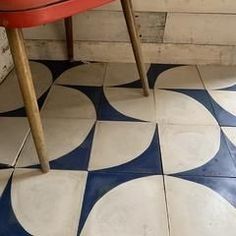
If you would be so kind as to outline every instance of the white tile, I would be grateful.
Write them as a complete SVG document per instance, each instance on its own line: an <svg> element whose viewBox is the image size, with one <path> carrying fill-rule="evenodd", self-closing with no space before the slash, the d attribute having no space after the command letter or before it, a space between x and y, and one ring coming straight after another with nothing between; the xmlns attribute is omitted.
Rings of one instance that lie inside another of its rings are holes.
<svg viewBox="0 0 236 236"><path fill-rule="evenodd" d="M159 235L164 236L168 236L168 227L167 218L163 184L163 180L161 176L151 176L147 177L141 178L127 182L115 188L109 192L98 201L90 213L81 235L86 236L96 235L97 236L106 236L110 235L115 236L132 236L130 235L141 236L145 235L154 236Z"/></svg>
<svg viewBox="0 0 236 236"><path fill-rule="evenodd" d="M236 91L220 91L210 90L209 93L210 95L218 105L222 107L223 109L232 114L235 116L236 116Z"/></svg>
<svg viewBox="0 0 236 236"><path fill-rule="evenodd" d="M236 226L235 222L236 216L236 209L227 201L217 193L210 189L202 185L181 179L167 176L165 178L168 210L170 221L170 228L171 236L183 236L187 235L196 236L220 236L225 235L230 236L234 236L236 231Z"/></svg>
<svg viewBox="0 0 236 236"><path fill-rule="evenodd" d="M137 65L133 63L110 63L107 65L107 69L104 84L106 86L114 86L126 84L136 81L140 79L137 68ZM146 70L147 72L151 64L146 64Z"/></svg>
<svg viewBox="0 0 236 236"><path fill-rule="evenodd" d="M13 169L3 169L1 170L0 171L0 199L1 197L1 196L7 184L8 180L9 180L12 173L13 173Z"/></svg>
<svg viewBox="0 0 236 236"><path fill-rule="evenodd" d="M20 151L22 147L27 135L29 131L29 127L28 122L26 118L14 117L0 117L0 163L4 164L13 165L14 165Z"/></svg>
<svg viewBox="0 0 236 236"><path fill-rule="evenodd" d="M83 93L78 90L61 86L53 86L50 91L50 93L41 112L41 113L43 117L62 118L81 118L96 119L96 111L93 102Z"/></svg>
<svg viewBox="0 0 236 236"><path fill-rule="evenodd" d="M102 86L103 84L106 68L106 64L104 63L90 63L88 64L80 65L67 70L63 73L60 76L56 81L55 83L57 84L66 85L70 85L91 86Z"/></svg>
<svg viewBox="0 0 236 236"><path fill-rule="evenodd" d="M47 146L47 150L49 158L49 160L54 160L67 154L80 146L87 136L91 130L95 122L94 120L89 120L67 119L56 119L48 118L42 120L45 133L45 138ZM25 144L23 148L18 161L17 166L23 167L37 164L39 163L35 148L31 134L27 139Z"/></svg>
<svg viewBox="0 0 236 236"><path fill-rule="evenodd" d="M230 87L236 84L236 66L223 66L217 65L219 66L198 66L200 74L206 88L209 89L221 89Z"/></svg>
<svg viewBox="0 0 236 236"><path fill-rule="evenodd" d="M90 160L89 169L92 170L102 169L117 166L128 162L136 158L141 154L148 148L152 141L156 128L156 124L152 123L130 122L97 122L96 128Z"/></svg>
<svg viewBox="0 0 236 236"><path fill-rule="evenodd" d="M155 86L155 88L160 88L179 89L203 89L203 85L200 78L199 73L196 67L194 66L182 66L178 67L172 68L161 73L158 77Z"/></svg>
<svg viewBox="0 0 236 236"><path fill-rule="evenodd" d="M154 101L153 92L154 91L150 91L150 95L146 98L143 94L143 90L141 89L125 88L105 88L104 91L106 97L111 106L124 115L137 119L143 120L146 121L155 121Z"/></svg>
<svg viewBox="0 0 236 236"><path fill-rule="evenodd" d="M216 126L182 125L159 125L160 148L161 148L162 157L164 172L166 174L171 174L190 170L201 166L205 164L213 158L214 158L218 151L220 146L220 141L221 135L220 128Z"/></svg>
<svg viewBox="0 0 236 236"><path fill-rule="evenodd" d="M23 102L15 71L16 70L13 70L4 81L0 86L0 113L18 109L24 107ZM52 83L52 75L50 71L45 65L35 62L30 62L30 65L32 73L37 98L41 97L49 88Z"/></svg>
<svg viewBox="0 0 236 236"><path fill-rule="evenodd" d="M155 89L156 114L156 119L159 124L187 124L210 125L218 125L215 119L209 111L200 103L196 100L186 95L177 92Z"/></svg>
<svg viewBox="0 0 236 236"><path fill-rule="evenodd" d="M84 191L86 182L87 174L86 172L74 171L62 171L52 170L47 174L42 174L41 170L31 169L17 169L14 174L11 193L12 207L17 219L23 228L29 233L33 235L43 235L47 236L56 235L77 235L78 226Z"/></svg>

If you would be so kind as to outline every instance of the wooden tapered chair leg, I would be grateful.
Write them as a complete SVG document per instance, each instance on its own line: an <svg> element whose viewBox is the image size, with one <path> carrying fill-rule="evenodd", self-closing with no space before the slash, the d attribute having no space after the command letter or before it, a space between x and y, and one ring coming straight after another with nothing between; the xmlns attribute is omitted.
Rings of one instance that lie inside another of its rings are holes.
<svg viewBox="0 0 236 236"><path fill-rule="evenodd" d="M74 59L74 54L73 37L73 18L71 17L69 17L64 19L65 28L66 36L67 49L68 57L69 61L73 61Z"/></svg>
<svg viewBox="0 0 236 236"><path fill-rule="evenodd" d="M7 29L7 34L13 58L18 79L26 110L31 130L36 149L39 159L41 166L43 172L47 172L50 170L49 163L46 150L46 146L44 136L40 115L38 106L34 87L31 73L27 56L22 33L21 29Z"/></svg>
<svg viewBox="0 0 236 236"><path fill-rule="evenodd" d="M131 42L138 70L142 84L144 92L144 95L147 96L149 95L149 85L147 77L146 72L141 45L140 39L139 38L138 31L135 19L134 12L132 4L132 0L121 0L121 3L126 22Z"/></svg>

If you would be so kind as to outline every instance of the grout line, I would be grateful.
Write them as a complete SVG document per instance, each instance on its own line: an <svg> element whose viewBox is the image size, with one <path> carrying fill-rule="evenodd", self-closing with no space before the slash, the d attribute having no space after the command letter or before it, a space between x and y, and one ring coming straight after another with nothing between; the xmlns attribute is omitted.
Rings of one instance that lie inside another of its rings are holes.
<svg viewBox="0 0 236 236"><path fill-rule="evenodd" d="M201 74L199 69L198 65L195 65L197 71L200 79L202 83L204 90L208 90L207 89L204 82Z"/></svg>
<svg viewBox="0 0 236 236"><path fill-rule="evenodd" d="M14 159L14 163L13 165L15 171L16 166L22 152L27 140L30 136L31 132L30 127L29 127L27 132L25 136L21 145L21 147L20 147L15 160ZM25 118L26 120L28 119L26 118Z"/></svg>
<svg viewBox="0 0 236 236"><path fill-rule="evenodd" d="M167 196L166 185L165 180L165 176L163 173L162 177L163 183L164 192L165 202L166 213L168 228L169 236L171 235L171 230L170 221L170 217L168 205L167 199L168 201Z"/></svg>
<svg viewBox="0 0 236 236"><path fill-rule="evenodd" d="M105 68L103 78L102 84L102 88L105 87L105 84L107 76L108 67L109 63L103 63L105 64Z"/></svg>
<svg viewBox="0 0 236 236"><path fill-rule="evenodd" d="M236 175L235 177L231 176L217 176L201 175L180 175L168 174L164 174L165 176L169 176L171 177L183 179L184 177L188 177L192 178L190 177L203 178L220 178L218 179L222 178L231 179L236 179Z"/></svg>
<svg viewBox="0 0 236 236"><path fill-rule="evenodd" d="M161 150L160 141L159 129L158 124L156 125L157 129L159 142L160 160L161 168L162 172L161 176L162 176L163 185L164 191L165 205L166 210L167 224L169 236L171 235L170 217L168 206L167 197L166 185L165 180L164 167L163 163Z"/></svg>
<svg viewBox="0 0 236 236"><path fill-rule="evenodd" d="M41 120L43 118L43 114L42 114L44 109L47 104L48 101L51 96L53 88L56 88L54 87L58 85L54 85L54 84L53 82L48 90L47 96L46 97L41 107L40 112Z"/></svg>
<svg viewBox="0 0 236 236"><path fill-rule="evenodd" d="M91 161L92 153L93 155L94 146L95 138L97 134L97 127L98 123L97 118L95 121L92 129L94 129L93 135L90 148L89 153L87 166L87 170L86 170L88 173L91 172L89 169Z"/></svg>
<svg viewBox="0 0 236 236"><path fill-rule="evenodd" d="M196 64L196 68L198 72L200 79L203 85L204 89L205 90L209 101L213 112L215 117L214 117L219 127L221 127L219 121L218 121L216 112L212 103L212 99L213 99L210 95L208 91L210 90L208 89L207 89L205 84L204 82L198 66Z"/></svg>

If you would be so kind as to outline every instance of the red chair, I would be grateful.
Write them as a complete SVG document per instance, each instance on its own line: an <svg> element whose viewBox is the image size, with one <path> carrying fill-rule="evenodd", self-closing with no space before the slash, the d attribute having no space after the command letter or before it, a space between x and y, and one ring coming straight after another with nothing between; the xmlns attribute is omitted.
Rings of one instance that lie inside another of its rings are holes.
<svg viewBox="0 0 236 236"><path fill-rule="evenodd" d="M65 19L66 35L67 41L68 55L69 59L73 59L73 48L72 15L94 8L113 1L114 0L0 0L0 26L4 26L6 30L19 82L32 134L41 166L43 172L48 172L50 169L49 162L46 150L46 145L36 97L32 79L22 33L22 28L41 25L61 19ZM144 65L142 52L135 21L134 13L131 0L121 0L122 6L136 61L137 66L144 90L144 95L148 96L149 92L149 88Z"/></svg>

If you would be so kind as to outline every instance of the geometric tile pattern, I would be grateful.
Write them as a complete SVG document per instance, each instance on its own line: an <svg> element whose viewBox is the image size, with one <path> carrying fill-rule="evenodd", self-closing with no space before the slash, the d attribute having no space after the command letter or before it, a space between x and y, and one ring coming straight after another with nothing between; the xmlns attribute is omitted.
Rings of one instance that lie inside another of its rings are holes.
<svg viewBox="0 0 236 236"><path fill-rule="evenodd" d="M51 168L51 172L43 175L39 169L39 164L22 103L14 70L0 86L0 173L0 235L41 235L126 236L135 235L188 236L216 236L221 235L234 236L236 231L236 102L236 67L206 66L185 66L152 64L146 66L151 92L150 97L144 97L135 64L103 63L91 63L87 64L50 61L31 62L31 66L44 128Z"/></svg>

